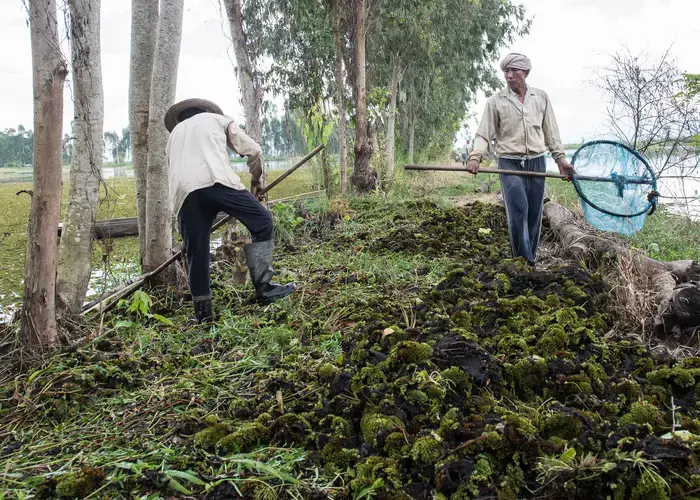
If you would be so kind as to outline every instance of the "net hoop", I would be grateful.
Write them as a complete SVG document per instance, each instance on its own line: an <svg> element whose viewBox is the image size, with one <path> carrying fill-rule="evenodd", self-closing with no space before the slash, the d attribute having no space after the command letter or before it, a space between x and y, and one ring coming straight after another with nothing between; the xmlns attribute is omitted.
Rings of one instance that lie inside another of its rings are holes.
<svg viewBox="0 0 700 500"><path fill-rule="evenodd" d="M648 197L648 203L644 208L636 213L630 214L626 214L616 213L601 207L594 203L586 196L575 175L572 176L572 182L577 193L581 200L602 213L613 217L630 218L640 216L654 211L658 200L657 183L657 178L647 160L636 151L628 146L617 141L607 140L596 140L582 144L573 155L571 163L575 168L576 160L582 151L586 148L601 144L609 145L619 147L630 153L644 165L650 177L649 182L652 189ZM620 176L620 185L624 185L624 177Z"/></svg>

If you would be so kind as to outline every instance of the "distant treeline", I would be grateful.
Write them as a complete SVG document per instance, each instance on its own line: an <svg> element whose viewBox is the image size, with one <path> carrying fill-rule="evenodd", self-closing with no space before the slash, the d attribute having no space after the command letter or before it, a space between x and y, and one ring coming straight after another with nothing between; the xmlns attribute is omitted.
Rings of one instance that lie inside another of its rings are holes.
<svg viewBox="0 0 700 500"><path fill-rule="evenodd" d="M5 167L21 167L33 164L33 141L34 135L31 130L26 130L21 124L16 128L9 128L0 132L0 168Z"/></svg>
<svg viewBox="0 0 700 500"><path fill-rule="evenodd" d="M262 142L261 146L265 155L269 157L296 156L306 153L308 148L301 123L302 117L295 113L287 112L279 117L271 113L264 116L262 122ZM22 124L15 128L10 128L0 131L0 168L15 168L33 166L33 143L34 135L32 130L27 130ZM111 131L104 132L104 149L103 160L112 162L122 163L131 161L131 139L129 127L124 127L121 132ZM71 165L73 136L65 133L63 143L62 161L64 165ZM326 147L331 152L337 152L338 146L337 130L334 131Z"/></svg>

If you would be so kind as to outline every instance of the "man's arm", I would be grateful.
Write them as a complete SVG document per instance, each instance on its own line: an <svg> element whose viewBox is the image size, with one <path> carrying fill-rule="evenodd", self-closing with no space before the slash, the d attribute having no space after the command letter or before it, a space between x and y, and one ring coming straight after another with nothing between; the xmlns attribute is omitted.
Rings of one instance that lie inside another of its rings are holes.
<svg viewBox="0 0 700 500"><path fill-rule="evenodd" d="M475 160L480 163L484 157L488 155L491 149L491 141L496 135L497 128L499 124L498 114L493 99L489 99L486 104L485 110L475 135L474 144L471 152L469 156L469 160Z"/></svg>
<svg viewBox="0 0 700 500"><path fill-rule="evenodd" d="M551 102L547 94L545 92L545 110L542 127L544 135L545 143L558 167L561 174L569 176L575 173L575 169L567 160L560 136L558 126Z"/></svg>
<svg viewBox="0 0 700 500"><path fill-rule="evenodd" d="M260 187L260 178L262 175L264 167L262 156L262 150L259 144L251 138L239 127L232 121L227 128L227 138L229 147L238 154L247 157L247 163L251 176L251 191L254 195Z"/></svg>

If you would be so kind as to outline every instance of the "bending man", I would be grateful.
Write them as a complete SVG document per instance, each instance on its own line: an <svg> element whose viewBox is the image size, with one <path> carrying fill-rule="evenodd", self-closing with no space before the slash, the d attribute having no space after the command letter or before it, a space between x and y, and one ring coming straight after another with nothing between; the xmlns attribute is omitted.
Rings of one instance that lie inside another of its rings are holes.
<svg viewBox="0 0 700 500"><path fill-rule="evenodd" d="M499 169L539 172L546 171L545 153L549 150L558 167L561 174L569 176L575 172L573 167L566 159L556 120L549 97L544 91L528 86L526 81L531 69L531 60L522 54L510 53L503 59L500 66L508 86L488 99L484 113L476 134L474 145L467 168L471 173L477 174L481 162L491 150L491 142L495 138ZM512 175L500 175L505 204L513 256L522 256L534 267L540 235L545 178Z"/></svg>
<svg viewBox="0 0 700 500"><path fill-rule="evenodd" d="M170 192L173 198L173 209L178 215L179 228L188 259L190 288L196 317L200 323L213 320L210 284L210 232L217 214L222 211L232 216L244 224L252 236L252 242L244 248L250 274L259 302L268 303L291 294L297 288L294 283L283 285L272 283L273 223L269 212L257 199L262 196L260 180L263 170L261 147L241 130L231 117L225 116L217 104L201 99L188 99L172 106L165 115L165 126L171 132L166 149L169 167ZM251 191L247 190L229 164L227 145L235 152L248 158L248 166L251 173Z"/></svg>

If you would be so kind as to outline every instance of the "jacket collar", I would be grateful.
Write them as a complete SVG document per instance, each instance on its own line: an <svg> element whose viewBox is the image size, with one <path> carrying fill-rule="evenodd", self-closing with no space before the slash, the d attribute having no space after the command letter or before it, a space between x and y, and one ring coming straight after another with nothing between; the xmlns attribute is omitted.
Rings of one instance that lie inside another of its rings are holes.
<svg viewBox="0 0 700 500"><path fill-rule="evenodd" d="M512 96L515 96L514 92L511 91L509 87L506 86L506 87L502 89L498 94L502 97L508 98ZM527 87L526 94L531 96L535 95L535 93L534 88L528 85Z"/></svg>

